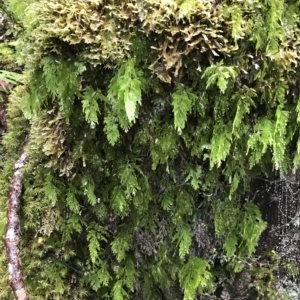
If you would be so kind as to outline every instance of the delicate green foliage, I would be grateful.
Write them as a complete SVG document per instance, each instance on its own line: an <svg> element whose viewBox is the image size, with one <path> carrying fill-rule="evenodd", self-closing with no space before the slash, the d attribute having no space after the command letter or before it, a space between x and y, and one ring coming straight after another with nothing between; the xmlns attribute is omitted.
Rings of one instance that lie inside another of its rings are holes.
<svg viewBox="0 0 300 300"><path fill-rule="evenodd" d="M120 181L122 186L124 186L125 190L125 196L128 198L132 197L130 196L135 196L137 192L140 188L138 183L137 178L135 171L136 166L134 165L127 164L120 167Z"/></svg>
<svg viewBox="0 0 300 300"><path fill-rule="evenodd" d="M172 96L173 100L172 104L174 113L174 123L175 129L177 129L179 133L181 133L185 126L185 124L187 120L187 114L191 111L192 107L192 106L197 99L196 95L192 93L190 89L185 89L180 85L179 85L176 91Z"/></svg>
<svg viewBox="0 0 300 300"><path fill-rule="evenodd" d="M81 218L77 215L72 215L68 220L68 221L64 229L64 239L67 241L71 241L72 239L72 234L76 233L80 233L82 232L84 223Z"/></svg>
<svg viewBox="0 0 300 300"><path fill-rule="evenodd" d="M62 110L66 116L68 116L75 96L79 95L80 80L79 75L85 71L85 66L80 62L76 62L60 60L50 56L42 59L41 63L42 69L38 68L32 76L29 86L30 92L24 96L22 106L24 113L28 119L30 118L39 111L42 105L46 103L49 99L55 100L56 97L60 99ZM41 79L43 83L40 82Z"/></svg>
<svg viewBox="0 0 300 300"><path fill-rule="evenodd" d="M286 145L288 141L287 137L286 136L286 130L289 117L289 112L283 110L283 105L278 105L277 109L276 110L276 119L274 137L274 147L273 145L274 153L274 164L276 169L285 169L284 166Z"/></svg>
<svg viewBox="0 0 300 300"><path fill-rule="evenodd" d="M124 267L124 269L120 272L119 273L117 277L122 276L124 284L132 293L134 290L134 286L136 279L136 277L137 273L135 269L133 260L132 259L128 259L125 264Z"/></svg>
<svg viewBox="0 0 300 300"><path fill-rule="evenodd" d="M123 93L124 91L124 97L125 109L128 119L130 122L134 122L136 118L137 110L137 104L141 104L141 92L139 88L138 87L140 83L140 82L132 80L128 86L122 86L119 93Z"/></svg>
<svg viewBox="0 0 300 300"><path fill-rule="evenodd" d="M251 166L252 166L259 162L261 159L264 153L267 151L268 147L272 146L274 141L274 124L271 120L266 117L264 117L258 121L254 128L254 131L251 137L249 138L248 143L248 151L252 149L252 152L250 158L250 162Z"/></svg>
<svg viewBox="0 0 300 300"><path fill-rule="evenodd" d="M130 258L125 262L124 267L116 267L115 270L117 274L117 280L112 289L112 298L115 299L129 299L129 294L126 292L125 287L132 292L134 291L134 287L136 271L135 271L133 262Z"/></svg>
<svg viewBox="0 0 300 300"><path fill-rule="evenodd" d="M138 115L138 107L141 103L141 97L142 89L144 84L144 80L142 77L143 73L135 69L135 59L129 59L126 63L122 65L117 74L112 80L109 88L107 98L108 102L112 107L112 113L116 114L117 117L121 126L124 130L128 130L131 124L135 122L135 120ZM124 119L124 111L128 120Z"/></svg>
<svg viewBox="0 0 300 300"><path fill-rule="evenodd" d="M169 193L171 192L167 193L163 196L161 204L163 209L169 211L173 205L174 200L174 196L173 193Z"/></svg>
<svg viewBox="0 0 300 300"><path fill-rule="evenodd" d="M77 191L70 188L66 196L66 203L70 210L71 211L75 213L79 213L80 210L80 206L76 198L76 195Z"/></svg>
<svg viewBox="0 0 300 300"><path fill-rule="evenodd" d="M104 119L104 132L105 132L109 143L113 146L115 145L115 144L118 140L120 136L120 135L117 122L116 121L116 117L112 116L106 116Z"/></svg>
<svg viewBox="0 0 300 300"><path fill-rule="evenodd" d="M203 78L207 77L206 89L207 89L213 85L216 84L222 93L225 93L226 90L229 82L230 77L233 81L234 81L238 75L238 74L235 68L231 66L227 67L223 65L223 60L215 65L207 68L206 69L203 74L201 78Z"/></svg>
<svg viewBox="0 0 300 300"><path fill-rule="evenodd" d="M294 277L292 278L296 278L296 277L299 273L299 271L297 267L294 263L286 263L284 266L285 270L286 270L288 275Z"/></svg>
<svg viewBox="0 0 300 300"><path fill-rule="evenodd" d="M197 9L196 5L196 1L192 0L187 0L189 1L178 1L180 2L179 11L179 18L186 18L190 20L191 14Z"/></svg>
<svg viewBox="0 0 300 300"><path fill-rule="evenodd" d="M155 139L151 139L150 152L152 160L152 169L155 170L158 164L168 164L169 159L174 159L178 153L179 149L179 140L178 135L175 130L173 125L164 124L160 129L160 130L157 134Z"/></svg>
<svg viewBox="0 0 300 300"><path fill-rule="evenodd" d="M48 199L50 205L54 206L58 199L58 194L59 190L58 189L54 184L52 181L53 179L52 177L48 175L45 180L44 188L44 192L45 194Z"/></svg>
<svg viewBox="0 0 300 300"><path fill-rule="evenodd" d="M221 162L225 160L230 151L231 145L232 133L232 129L231 131L232 126L230 123L226 124L227 125L220 123L215 125L211 142L211 147L210 164L211 168L215 165L220 166Z"/></svg>
<svg viewBox="0 0 300 300"><path fill-rule="evenodd" d="M88 202L92 205L94 205L98 202L97 201L95 194L95 187L93 179L89 177L83 179L82 184L84 192L84 196L85 194L87 197Z"/></svg>
<svg viewBox="0 0 300 300"><path fill-rule="evenodd" d="M233 199L229 199L221 203L215 203L214 206L215 212L214 217L216 233L219 237L224 236L225 240L223 247L226 253L226 256L230 259L233 255L237 255L242 258L250 256L255 250L259 237L266 227L266 222L263 221L261 214L257 206L252 203L248 202L242 210L237 208Z"/></svg>
<svg viewBox="0 0 300 300"><path fill-rule="evenodd" d="M113 252L116 256L118 262L120 262L124 260L126 256L126 251L128 251L130 247L131 243L132 237L129 233L130 232L120 231L112 243L112 250Z"/></svg>
<svg viewBox="0 0 300 300"><path fill-rule="evenodd" d="M201 175L202 171L201 166L198 166L194 168L190 168L188 175L186 179L186 182L191 181L191 186L195 189L193 190L198 190L201 184Z"/></svg>
<svg viewBox="0 0 300 300"><path fill-rule="evenodd" d="M14 49L11 47L13 46L12 43L5 43L5 42L0 44L0 59L1 65L4 64L3 68L6 64L9 64L14 61L15 57L14 53ZM7 70L6 70L8 72L12 72ZM18 75L20 75L19 73Z"/></svg>
<svg viewBox="0 0 300 300"><path fill-rule="evenodd" d="M237 132L239 128L243 123L243 118L247 115L245 114L249 114L251 107L255 106L255 102L254 104L253 98L257 97L257 95L254 89L249 88L245 86L243 86L243 88L233 95L232 100L238 101L237 102L237 106L236 113L234 118L232 132Z"/></svg>
<svg viewBox="0 0 300 300"><path fill-rule="evenodd" d="M29 93L25 93L21 99L20 102L20 106L24 115L24 116L26 119L30 119L31 118L33 113L32 110L32 98L31 98Z"/></svg>
<svg viewBox="0 0 300 300"><path fill-rule="evenodd" d="M252 285L257 291L258 295L258 299L269 299L276 298L284 300L289 299L288 295L283 295L279 293L275 286L276 286L277 282L276 277L277 277L276 270L278 270L279 265L280 261L280 256L274 251L269 251L266 253L266 257L269 261L269 267L262 266L258 266L252 270L251 274L255 279Z"/></svg>
<svg viewBox="0 0 300 300"><path fill-rule="evenodd" d="M178 241L177 246L179 245L179 256L180 258L184 258L186 254L190 253L189 252L192 240L191 235L188 229L189 228L181 228L180 230L173 238L174 242L176 240Z"/></svg>
<svg viewBox="0 0 300 300"><path fill-rule="evenodd" d="M2 237L5 233L6 227L6 216L4 211L1 211L0 214L1 219L0 220L0 234Z"/></svg>
<svg viewBox="0 0 300 300"><path fill-rule="evenodd" d="M112 192L111 199L112 197L112 208L114 211L116 213L122 217L126 216L129 212L129 208L130 208L128 203L126 200L126 196L124 190L120 187L115 187Z"/></svg>
<svg viewBox="0 0 300 300"><path fill-rule="evenodd" d="M101 251L101 247L99 241L103 241L107 242L107 238L106 237L107 233L103 227L96 224L91 224L91 225L88 231L87 238L87 239L89 243L89 250L92 263L95 264L99 259L99 258Z"/></svg>
<svg viewBox="0 0 300 300"><path fill-rule="evenodd" d="M262 219L261 213L256 205L253 204L249 202L245 207L245 211L243 215L242 228L242 233L243 243L246 244L247 250L247 254L248 256L252 254L255 250L258 240L261 234L265 229L267 224Z"/></svg>
<svg viewBox="0 0 300 300"><path fill-rule="evenodd" d="M102 99L102 95L100 91L94 91L92 87L87 87L83 94L82 103L82 107L85 114L86 121L90 123L91 125L94 124L98 124L98 119L97 114L99 111L99 106L97 102L98 100Z"/></svg>
<svg viewBox="0 0 300 300"><path fill-rule="evenodd" d="M94 274L91 274L91 286L94 291L98 291L100 288L104 286L104 287L108 286L109 283L111 279L111 277L107 269L107 265L105 261L101 261L100 264L100 265Z"/></svg>
<svg viewBox="0 0 300 300"><path fill-rule="evenodd" d="M94 264L95 263L98 256L98 252L100 251L100 245L94 231L89 231L87 238L89 242L89 248L91 260Z"/></svg>
<svg viewBox="0 0 300 300"><path fill-rule="evenodd" d="M270 2L270 7L267 14L267 21L268 27L267 25L268 37L268 43L266 49L267 56L268 55L273 55L277 52L278 46L278 41L282 40L283 38L283 30L281 25L284 8L284 3L281 1L275 0L277 1L274 1Z"/></svg>
<svg viewBox="0 0 300 300"><path fill-rule="evenodd" d="M300 139L298 139L297 144L297 148L295 156L293 162L294 166L293 170L295 171L296 169L300 164Z"/></svg>
<svg viewBox="0 0 300 300"><path fill-rule="evenodd" d="M72 99L78 92L80 81L78 76L84 72L86 68L82 63L78 62L66 61L62 60L58 60L52 57L42 59L43 71L43 76L45 80L45 85L49 93L54 97L56 96L64 101Z"/></svg>
<svg viewBox="0 0 300 300"><path fill-rule="evenodd" d="M234 233L230 233L225 240L224 245L223 247L226 253L226 256L230 258L231 257L235 254L238 242L237 237Z"/></svg>
<svg viewBox="0 0 300 300"><path fill-rule="evenodd" d="M243 23L242 13L242 9L236 5L231 7L232 25L232 36L235 42L237 43L237 40L243 37L244 36Z"/></svg>
<svg viewBox="0 0 300 300"><path fill-rule="evenodd" d="M22 79L22 75L18 74L19 73L3 70L1 70L0 73L0 80L8 83L13 85L17 85L21 83Z"/></svg>
<svg viewBox="0 0 300 300"><path fill-rule="evenodd" d="M118 280L114 285L112 289L112 299L115 300L122 300L129 299L129 296L123 287L122 280Z"/></svg>
<svg viewBox="0 0 300 300"><path fill-rule="evenodd" d="M297 122L300 122L300 97L297 101L296 112L297 110Z"/></svg>
<svg viewBox="0 0 300 300"><path fill-rule="evenodd" d="M175 197L176 210L173 217L173 223L177 226L182 226L183 224L183 219L192 213L193 198L191 194L189 194L186 190L182 189L176 191L176 199ZM187 234L184 238L188 241L188 236Z"/></svg>
<svg viewBox="0 0 300 300"><path fill-rule="evenodd" d="M22 77L20 74L14 72L3 70L1 70L0 73L0 92L2 92L9 93L9 92L13 86L15 86L21 83ZM1 94L0 95L0 100L3 100L3 98Z"/></svg>
<svg viewBox="0 0 300 300"><path fill-rule="evenodd" d="M138 107L141 103L141 95L144 84L144 79L142 78L143 72L135 70L135 59L129 59L127 63L124 63L110 83L106 100L110 109L109 115L105 117L104 122L105 123L104 130L107 134L107 138L110 144L114 145L119 138L119 132L117 124L118 122L123 130L127 131L131 127L138 115Z"/></svg>
<svg viewBox="0 0 300 300"><path fill-rule="evenodd" d="M215 229L217 236L223 236L231 232L229 231L233 229L234 229L236 225L239 220L240 214L240 210L238 209L234 209L234 207L237 208L234 199L227 199L229 200L221 201L216 201L214 204L214 217Z"/></svg>
<svg viewBox="0 0 300 300"><path fill-rule="evenodd" d="M180 272L179 276L180 284L184 292L184 300L191 300L195 298L197 291L203 292L209 285L213 275L209 271L210 267L208 263L205 261L196 257L194 257L189 259L189 260L183 267Z"/></svg>
<svg viewBox="0 0 300 300"><path fill-rule="evenodd" d="M234 195L237 190L243 176L245 176L245 175L242 169L241 172L242 174L237 173L239 172L235 172L232 179L232 175L230 175L229 180L230 187L229 196L229 200Z"/></svg>
<svg viewBox="0 0 300 300"><path fill-rule="evenodd" d="M9 6L12 11L14 14L16 18L20 19L24 16L25 12L25 10L28 5L31 1L29 0L22 1L22 3L21 3L17 0L9 0Z"/></svg>
<svg viewBox="0 0 300 300"><path fill-rule="evenodd" d="M300 166L299 113L299 22L300 6L290 1L244 1L148 0L142 1L72 0L51 0L21 1L10 0L6 11L12 14L16 23L11 25L10 32L19 31L14 41L0 47L3 102L0 106L1 132L7 130L0 145L1 171L0 215L5 216L9 184L15 159L26 135L29 140L30 161L26 169L21 204L21 252L23 272L31 297L38 299L192 299L214 296L214 283L227 291L238 290L234 273L253 272L251 282L263 299L274 298L275 269L269 266L254 270L262 253L254 255L259 238L266 226L258 207L266 201L253 196L251 189L264 176L277 179L278 174ZM4 251L1 247L0 268L0 299L10 299ZM21 69L20 62L24 63L24 74L19 75ZM12 91L9 85L17 85Z"/></svg>

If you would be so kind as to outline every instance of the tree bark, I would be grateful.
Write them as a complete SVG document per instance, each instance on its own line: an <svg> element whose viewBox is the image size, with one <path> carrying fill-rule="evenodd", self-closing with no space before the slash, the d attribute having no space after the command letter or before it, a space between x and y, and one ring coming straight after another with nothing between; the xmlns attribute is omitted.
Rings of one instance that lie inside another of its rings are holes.
<svg viewBox="0 0 300 300"><path fill-rule="evenodd" d="M21 268L21 263L19 246L20 236L20 219L19 215L20 205L20 197L22 190L22 177L23 173L22 170L27 161L28 155L27 149L26 148L27 144L26 142L21 154L14 167L14 173L11 181L7 215L7 227L5 241L7 255L8 261L9 283L13 291L15 296L15 300L29 300L28 294L26 290Z"/></svg>

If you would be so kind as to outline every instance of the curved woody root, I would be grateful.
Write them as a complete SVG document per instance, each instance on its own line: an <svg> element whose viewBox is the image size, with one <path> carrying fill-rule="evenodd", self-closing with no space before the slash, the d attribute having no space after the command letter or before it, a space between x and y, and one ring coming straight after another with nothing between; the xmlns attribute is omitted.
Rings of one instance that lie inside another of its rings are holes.
<svg viewBox="0 0 300 300"><path fill-rule="evenodd" d="M15 296L15 300L29 300L28 294L26 290L21 268L21 263L19 246L20 236L20 220L19 216L20 204L20 197L22 190L22 177L23 173L22 170L25 165L27 161L28 155L26 148L27 143L25 143L22 153L16 163L14 169L14 173L11 181L7 215L7 227L5 239L5 243L6 247L8 263L9 283L13 291Z"/></svg>

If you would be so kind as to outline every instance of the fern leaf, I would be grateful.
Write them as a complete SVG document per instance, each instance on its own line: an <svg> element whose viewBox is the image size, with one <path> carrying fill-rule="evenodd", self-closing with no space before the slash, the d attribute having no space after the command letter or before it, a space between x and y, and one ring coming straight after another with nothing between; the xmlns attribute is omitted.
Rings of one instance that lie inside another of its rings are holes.
<svg viewBox="0 0 300 300"><path fill-rule="evenodd" d="M90 254L91 260L95 264L98 257L98 254L100 250L100 245L98 240L96 236L96 234L94 230L91 230L88 232L87 239L89 242L88 246Z"/></svg>
<svg viewBox="0 0 300 300"><path fill-rule="evenodd" d="M175 93L174 92L172 96L173 100L172 103L174 115L174 123L175 129L177 129L179 133L180 134L184 128L187 120L187 114L191 111L193 103L197 100L198 97L194 94L192 93L190 89L184 89L182 85L179 85Z"/></svg>
<svg viewBox="0 0 300 300"><path fill-rule="evenodd" d="M112 208L114 212L118 215L122 217L124 217L128 214L129 210L129 206L126 200L125 194L121 187L115 187L113 190L111 197Z"/></svg>
<svg viewBox="0 0 300 300"><path fill-rule="evenodd" d="M186 179L186 181L187 183L190 179L191 181L191 186L195 189L193 190L198 190L200 186L201 182L201 174L202 170L201 166L198 166L194 168L190 168L188 175Z"/></svg>
<svg viewBox="0 0 300 300"><path fill-rule="evenodd" d="M176 240L178 241L177 246L179 245L179 256L181 259L184 258L185 255L189 253L189 251L191 244L192 241L191 234L188 229L189 228L181 228L179 232L173 237L173 241Z"/></svg>
<svg viewBox="0 0 300 300"><path fill-rule="evenodd" d="M131 246L132 235L125 231L126 232L120 231L122 232L119 232L114 240L111 245L112 247L112 251L116 256L118 262L120 262L125 259L126 255L126 250L127 252L130 248Z"/></svg>
<svg viewBox="0 0 300 300"><path fill-rule="evenodd" d="M210 285L210 282L212 278L212 274L209 271L210 267L207 261L201 259L196 257L190 258L188 262L184 265L179 274L179 278L180 284L184 292L184 300L191 300L195 299L197 291L203 292L204 289Z"/></svg>
<svg viewBox="0 0 300 300"><path fill-rule="evenodd" d="M213 66L208 67L204 72L201 78L208 77L206 88L207 90L212 84L217 84L218 88L220 89L221 93L225 93L226 90L229 82L229 79L235 80L238 74L234 67L229 67L223 66L223 61L220 62Z"/></svg>
<svg viewBox="0 0 300 300"><path fill-rule="evenodd" d="M229 259L235 254L237 246L238 241L236 235L233 233L231 233L225 240L223 247L226 253L227 258Z"/></svg>
<svg viewBox="0 0 300 300"><path fill-rule="evenodd" d="M92 205L94 205L98 202L97 201L95 194L95 185L93 179L89 176L88 176L82 180L82 182L84 193L87 197L88 202Z"/></svg>
<svg viewBox="0 0 300 300"><path fill-rule="evenodd" d="M211 142L211 148L210 163L211 169L215 164L219 167L222 161L224 161L229 153L231 146L232 133L230 123L224 126L225 125L221 123L216 125L215 125Z"/></svg>
<svg viewBox="0 0 300 300"><path fill-rule="evenodd" d="M98 119L97 114L99 113L99 109L98 100L102 99L103 97L100 91L96 91L91 87L87 87L82 97L82 107L83 111L85 114L85 118L88 123L93 124L98 124Z"/></svg>
<svg viewBox="0 0 300 300"><path fill-rule="evenodd" d="M118 118L118 122L123 129L127 131L134 122L138 114L138 107L140 103L141 105L142 90L145 84L145 82L142 76L142 72L135 69L135 59L129 59L126 63L122 65L118 72L115 76L111 81L108 92L107 99L111 105L112 109L112 113ZM125 116L126 119L124 119L124 112Z"/></svg>
<svg viewBox="0 0 300 300"><path fill-rule="evenodd" d="M101 287L107 287L111 279L111 275L109 273L107 269L107 264L105 261L101 261L100 263L100 267L92 274L90 276L90 282L91 286L94 291L98 291Z"/></svg>
<svg viewBox="0 0 300 300"><path fill-rule="evenodd" d="M120 135L118 127L118 125L116 122L116 118L111 115L110 116L106 116L104 119L104 132L105 132L109 143L113 146L114 146L119 139Z"/></svg>
<svg viewBox="0 0 300 300"><path fill-rule="evenodd" d="M112 289L112 294L113 300L124 300L129 299L129 296L123 287L123 285L122 280L117 280Z"/></svg>

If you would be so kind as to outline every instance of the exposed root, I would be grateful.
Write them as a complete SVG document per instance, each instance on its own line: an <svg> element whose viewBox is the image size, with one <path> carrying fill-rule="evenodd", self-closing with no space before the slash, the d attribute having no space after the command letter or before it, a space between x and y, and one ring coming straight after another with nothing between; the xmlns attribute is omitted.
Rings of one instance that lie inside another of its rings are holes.
<svg viewBox="0 0 300 300"><path fill-rule="evenodd" d="M15 300L29 300L28 294L26 290L21 268L21 263L19 247L20 235L20 220L19 216L20 204L20 197L22 190L22 177L23 173L22 170L25 165L27 161L28 155L26 147L28 143L25 143L22 153L16 163L14 169L14 173L11 181L9 199L8 203L7 218L7 227L5 239L5 243L6 247L8 263L9 283L13 291L15 296Z"/></svg>

